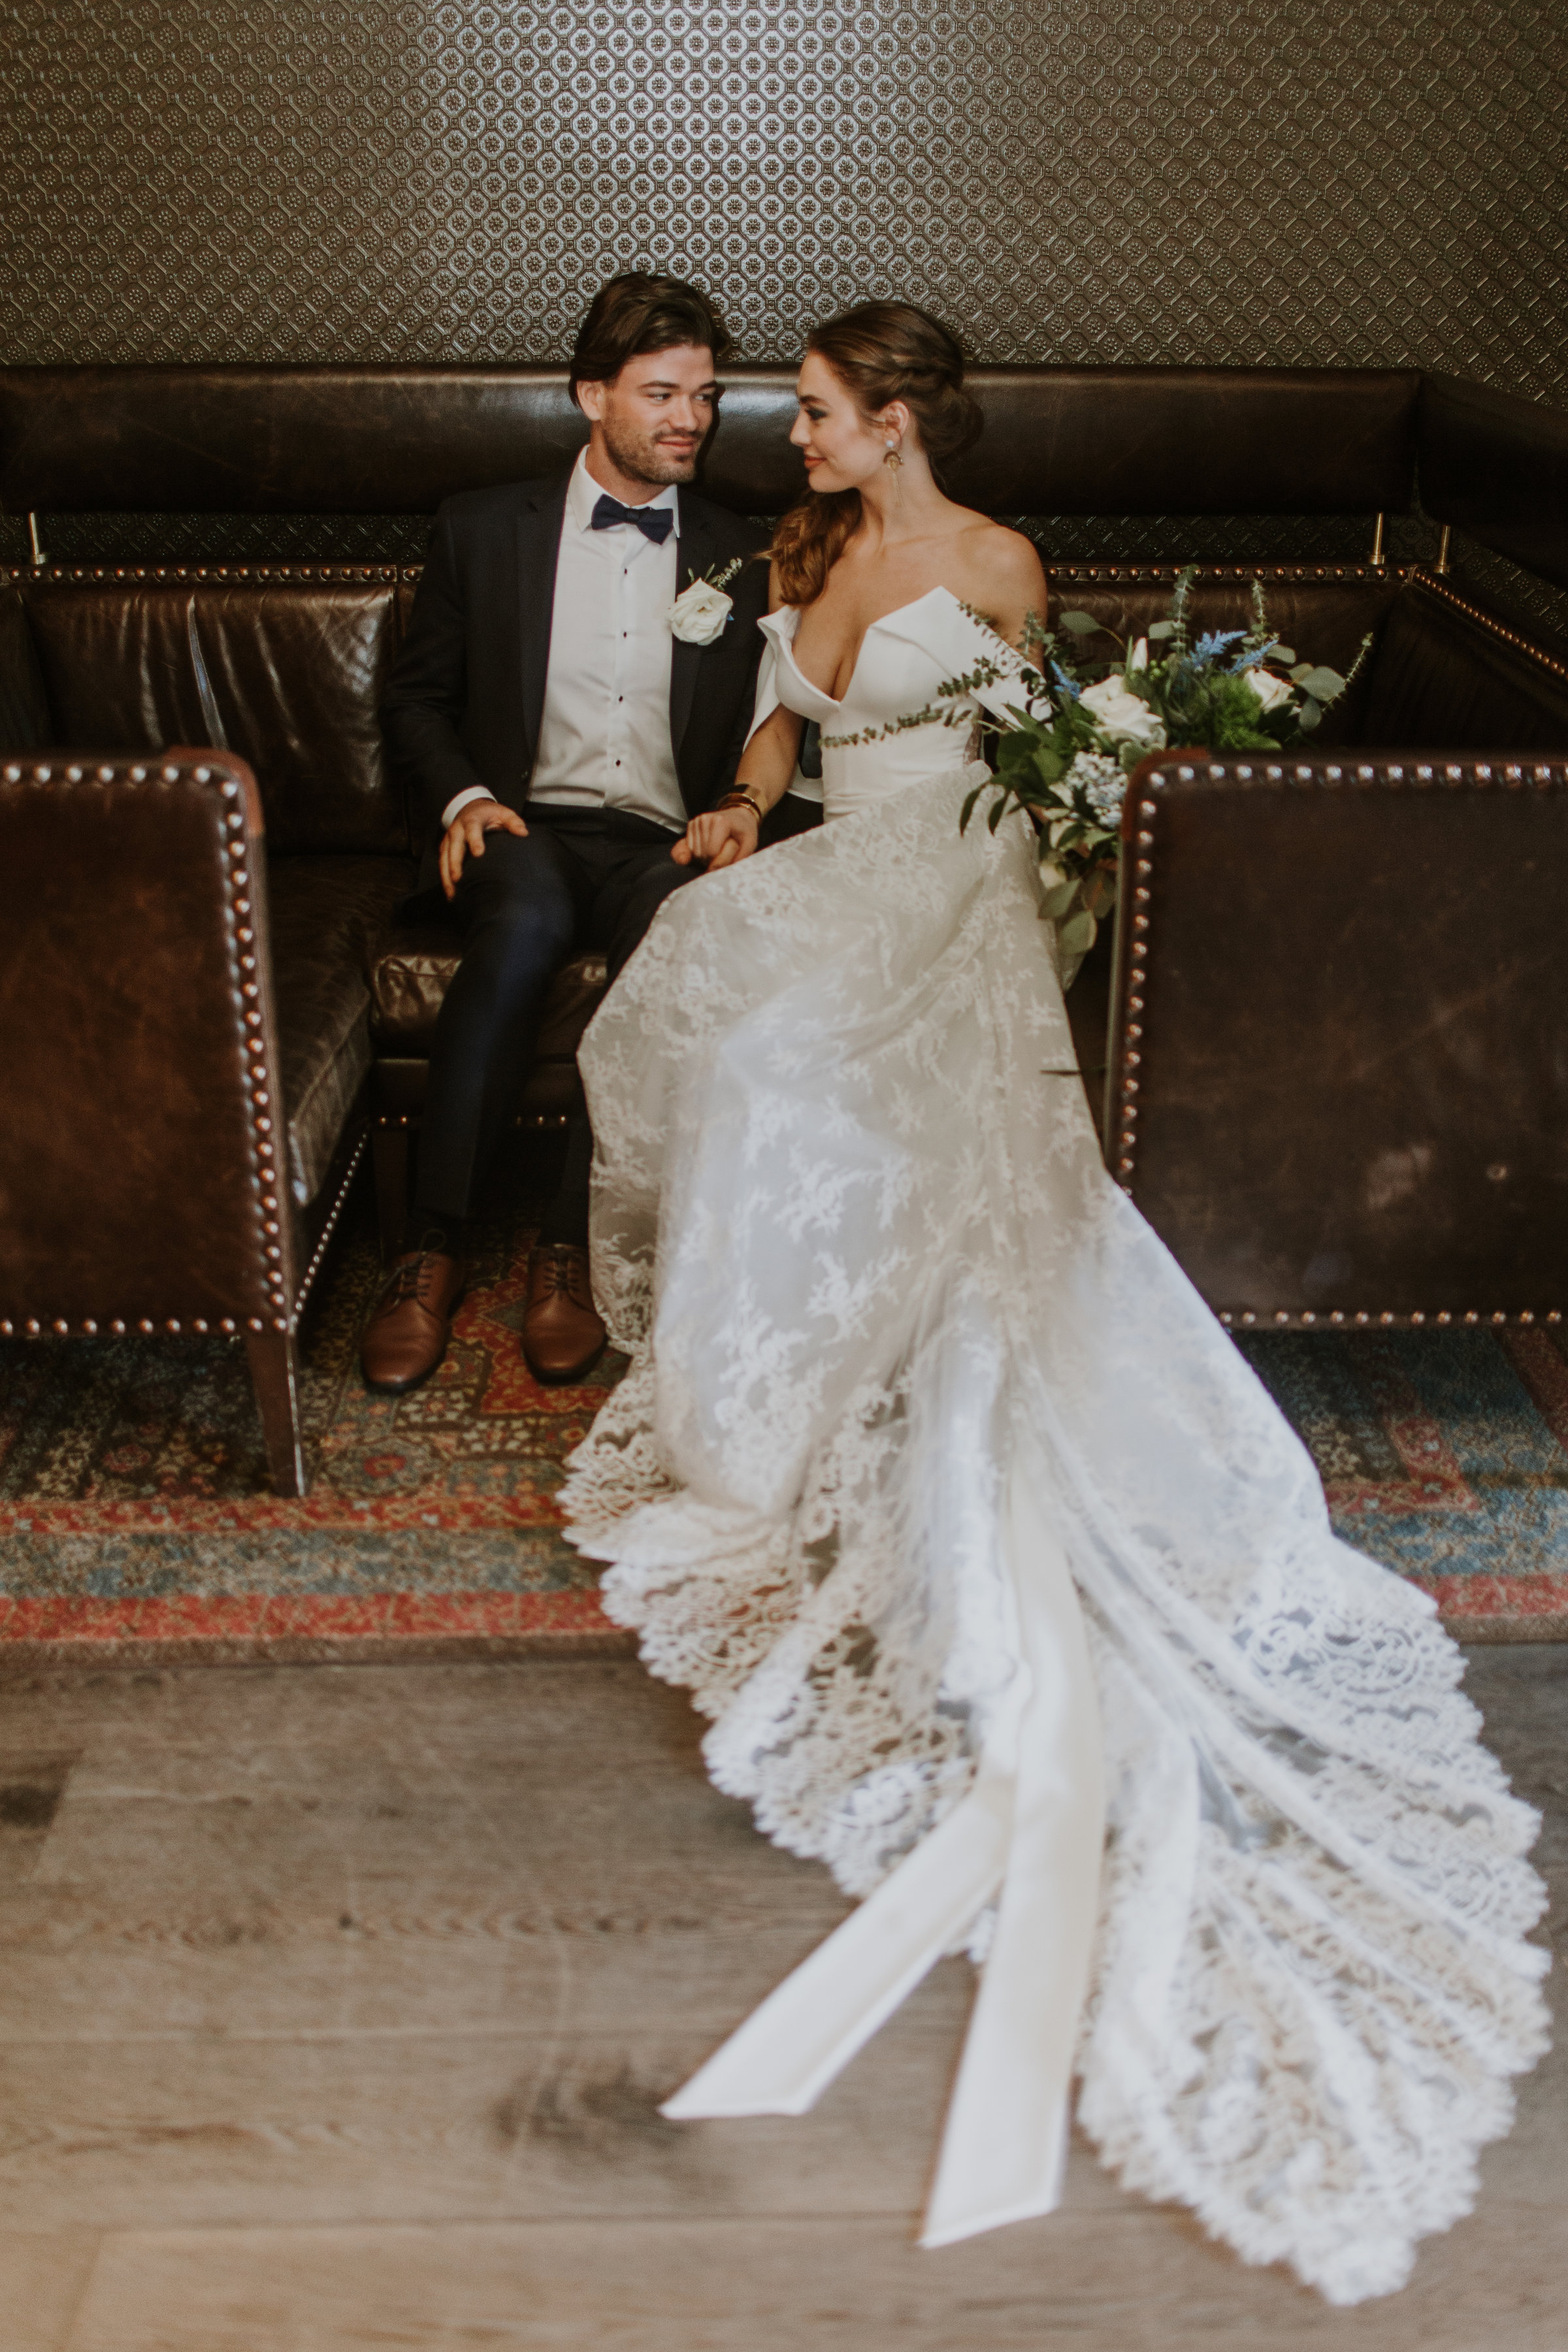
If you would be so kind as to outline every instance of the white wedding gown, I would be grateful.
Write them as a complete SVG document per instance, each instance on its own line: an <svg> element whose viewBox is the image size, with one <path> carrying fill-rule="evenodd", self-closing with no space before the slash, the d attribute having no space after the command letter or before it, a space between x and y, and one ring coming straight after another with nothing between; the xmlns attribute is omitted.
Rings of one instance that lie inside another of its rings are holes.
<svg viewBox="0 0 1568 2352"><path fill-rule="evenodd" d="M676 2116L803 2111L945 1949L970 1948L982 1974L925 2226L928 2245L1049 2210L1058 2200L1068 2108L1129 2187L1185 2203L1248 2262L1285 2261L1336 2303L1397 2288L1419 2239L1469 2210L1479 2148L1510 2123L1510 2078L1544 2047L1532 1813L1506 1791L1428 1599L1333 1538L1314 1465L1247 1365L1102 1165L1074 1057L1026 821L958 830L971 769L964 731L930 724L824 755L825 826L676 894L601 1009L581 1055L596 1140L593 1237L595 1293L631 1368L574 1458L565 1499L574 1541L610 1567L604 1606L713 1720L704 1751L717 1786L752 1803L760 1828L866 1900L668 2105ZM759 694L849 735L918 709L997 644L941 588L874 625L841 705L808 684L793 663L794 611L773 616Z"/></svg>

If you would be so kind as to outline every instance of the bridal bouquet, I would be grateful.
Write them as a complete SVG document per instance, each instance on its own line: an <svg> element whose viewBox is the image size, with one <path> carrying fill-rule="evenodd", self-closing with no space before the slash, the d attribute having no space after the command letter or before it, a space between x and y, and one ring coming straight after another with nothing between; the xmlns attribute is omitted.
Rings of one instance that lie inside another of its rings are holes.
<svg viewBox="0 0 1568 2352"><path fill-rule="evenodd" d="M987 816L993 832L1012 807L1025 810L1039 832L1041 863L1055 872L1041 911L1058 926L1064 959L1080 961L1117 899L1120 822L1127 776L1148 753L1170 745L1220 752L1276 751L1302 741L1356 675L1372 642L1365 638L1348 676L1298 659L1268 627L1261 583L1254 581L1250 628L1191 635L1189 607L1194 571L1179 576L1168 615L1131 646L1086 612L1065 612L1058 622L1070 645L1031 614L1024 626L1022 667L983 662L964 678L943 684L941 699L969 694L980 702L994 736L994 776L969 795L961 820L965 829L983 793L996 792ZM1089 640L1107 636L1121 648L1121 658L1103 665L1089 656Z"/></svg>

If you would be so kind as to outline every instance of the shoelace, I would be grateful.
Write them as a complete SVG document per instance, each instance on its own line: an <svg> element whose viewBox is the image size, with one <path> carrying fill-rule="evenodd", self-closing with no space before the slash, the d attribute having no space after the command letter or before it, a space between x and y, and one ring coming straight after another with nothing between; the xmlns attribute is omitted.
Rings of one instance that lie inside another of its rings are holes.
<svg viewBox="0 0 1568 2352"><path fill-rule="evenodd" d="M377 1313L387 1312L413 1299L424 1306L423 1287L427 1272L434 1265L436 1253L421 1252L416 1257L395 1268L384 1292Z"/></svg>
<svg viewBox="0 0 1568 2352"><path fill-rule="evenodd" d="M554 1249L547 1248L541 1252L540 1272L542 1277L542 1286L545 1295L564 1294L579 1306L586 1304L574 1284L579 1271L574 1252L563 1247Z"/></svg>

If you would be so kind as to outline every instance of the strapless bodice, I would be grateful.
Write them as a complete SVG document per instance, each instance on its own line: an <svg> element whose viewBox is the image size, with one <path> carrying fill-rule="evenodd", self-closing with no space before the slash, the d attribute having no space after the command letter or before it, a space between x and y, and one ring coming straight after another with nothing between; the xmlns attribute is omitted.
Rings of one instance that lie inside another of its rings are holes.
<svg viewBox="0 0 1568 2352"><path fill-rule="evenodd" d="M833 698L804 676L795 659L794 647L801 610L786 605L760 622L767 642L759 678L752 732L780 706L818 724L823 733L823 791L825 817L840 817L943 772L963 769L969 758L976 700L965 695L948 703L953 724L939 719L884 735L881 730L936 703L939 688L973 669L983 657L1005 663L1008 650L995 635L975 621L949 589L941 587L873 623L867 632L843 698ZM837 740L868 735L877 740L851 743Z"/></svg>

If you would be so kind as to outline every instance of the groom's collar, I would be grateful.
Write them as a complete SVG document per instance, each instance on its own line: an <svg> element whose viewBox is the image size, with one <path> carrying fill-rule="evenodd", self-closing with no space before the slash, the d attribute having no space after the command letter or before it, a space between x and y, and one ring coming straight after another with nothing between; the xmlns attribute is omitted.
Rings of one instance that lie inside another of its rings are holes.
<svg viewBox="0 0 1568 2352"><path fill-rule="evenodd" d="M593 512L599 498L606 494L587 469L585 448L579 453L569 478L566 503L566 520L578 530L586 532L591 527ZM680 504L677 486L669 485L646 504L652 509L667 509L674 516L674 534L679 539L681 530Z"/></svg>

